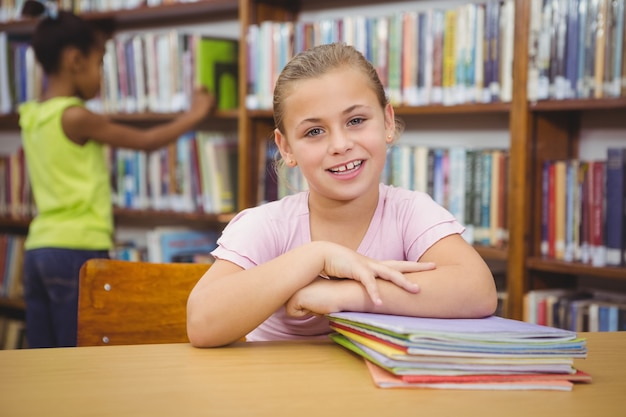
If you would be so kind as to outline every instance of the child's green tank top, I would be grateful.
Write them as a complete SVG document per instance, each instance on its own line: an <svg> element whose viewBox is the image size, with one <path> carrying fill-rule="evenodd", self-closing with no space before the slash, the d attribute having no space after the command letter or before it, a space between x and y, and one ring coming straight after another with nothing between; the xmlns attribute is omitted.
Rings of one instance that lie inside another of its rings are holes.
<svg viewBox="0 0 626 417"><path fill-rule="evenodd" d="M89 140L81 146L71 141L64 133L61 123L62 114L68 107L85 105L83 101L74 97L58 97L42 102L33 101L22 104L19 109L23 144L26 162L37 210L37 214L30 226L25 245L26 249L49 247L95 250L111 249L112 245L113 222L109 171L103 146L99 143Z"/></svg>

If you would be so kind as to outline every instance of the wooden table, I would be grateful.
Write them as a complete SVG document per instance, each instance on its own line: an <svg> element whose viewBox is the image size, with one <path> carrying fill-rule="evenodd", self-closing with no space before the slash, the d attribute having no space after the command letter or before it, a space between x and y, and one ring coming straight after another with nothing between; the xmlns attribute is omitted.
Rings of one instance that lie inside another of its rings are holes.
<svg viewBox="0 0 626 417"><path fill-rule="evenodd" d="M576 366L592 375L592 384L576 384L571 392L545 391L477 391L408 389L394 390L376 388L371 381L365 365L361 359L332 342L299 342L241 343L220 349L198 349L185 344L119 346L0 351L0 417L35 416L169 416L273 416L277 415L302 416L495 416L626 416L626 332L618 333L587 333L589 358L576 361Z"/></svg>

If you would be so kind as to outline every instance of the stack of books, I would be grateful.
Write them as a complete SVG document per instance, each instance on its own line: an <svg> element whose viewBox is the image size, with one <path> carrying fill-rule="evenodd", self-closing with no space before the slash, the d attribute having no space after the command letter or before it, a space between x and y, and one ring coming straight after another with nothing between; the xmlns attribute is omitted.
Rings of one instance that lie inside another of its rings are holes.
<svg viewBox="0 0 626 417"><path fill-rule="evenodd" d="M380 388L427 388L450 389L517 390L552 390L571 391L575 382L591 382L591 375L574 368L574 359L587 357L586 341L572 331L548 327L495 316L477 319L445 319L410 317L368 313L342 312L328 315L331 326L336 332L331 335L332 340L364 358L374 382Z"/></svg>

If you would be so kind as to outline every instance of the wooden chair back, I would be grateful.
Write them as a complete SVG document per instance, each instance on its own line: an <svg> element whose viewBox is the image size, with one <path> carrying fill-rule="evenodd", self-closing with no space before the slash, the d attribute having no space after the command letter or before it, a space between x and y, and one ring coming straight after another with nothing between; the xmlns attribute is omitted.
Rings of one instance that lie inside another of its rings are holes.
<svg viewBox="0 0 626 417"><path fill-rule="evenodd" d="M141 344L188 342L186 330L186 304L188 296L193 287L211 265L205 264L177 263L163 264L102 259L91 259L82 266L80 273L77 346Z"/></svg>

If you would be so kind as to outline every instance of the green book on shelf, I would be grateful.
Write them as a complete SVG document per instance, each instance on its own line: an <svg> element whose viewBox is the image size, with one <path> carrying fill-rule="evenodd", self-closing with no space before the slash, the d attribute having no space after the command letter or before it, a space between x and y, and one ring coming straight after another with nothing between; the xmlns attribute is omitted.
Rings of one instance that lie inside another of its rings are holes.
<svg viewBox="0 0 626 417"><path fill-rule="evenodd" d="M236 109L238 105L237 81L238 73L238 41L229 39L201 37L197 40L196 51L196 79L199 84L206 86L209 91L216 96L216 109L221 110Z"/></svg>

